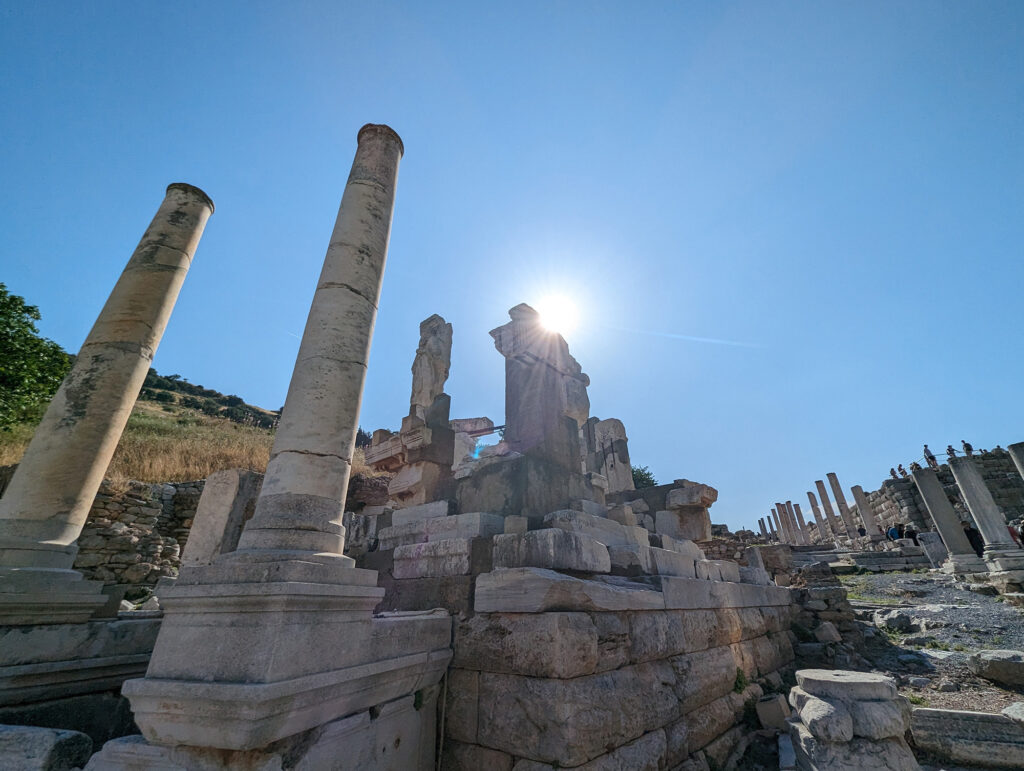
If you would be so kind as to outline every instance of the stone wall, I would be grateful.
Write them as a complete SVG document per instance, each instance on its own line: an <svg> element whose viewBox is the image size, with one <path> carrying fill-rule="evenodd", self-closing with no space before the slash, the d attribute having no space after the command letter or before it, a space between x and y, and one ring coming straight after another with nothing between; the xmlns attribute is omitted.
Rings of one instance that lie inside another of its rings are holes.
<svg viewBox="0 0 1024 771"><path fill-rule="evenodd" d="M781 682L778 672L793 660L788 606L603 612L481 613L456 623L455 652L447 690L442 767L453 771L485 768L539 771L566 767L652 769L678 769L690 760L698 767L724 767L744 728L736 729L749 705Z"/></svg>
<svg viewBox="0 0 1024 771"><path fill-rule="evenodd" d="M714 537L709 541L704 541L699 544L707 559L732 561L742 566L749 566L745 556L745 551L749 543L733 537Z"/></svg>
<svg viewBox="0 0 1024 771"><path fill-rule="evenodd" d="M868 499L881 527L885 530L894 524L910 524L920 531L934 530L934 526L911 477L897 480L886 479L878 490L868 493ZM1019 474L1008 452L1001 447L988 452L974 455L975 460L989 490L1008 521L1024 517L1024 481ZM955 509L965 521L970 516L948 465L944 464L939 467L937 475Z"/></svg>

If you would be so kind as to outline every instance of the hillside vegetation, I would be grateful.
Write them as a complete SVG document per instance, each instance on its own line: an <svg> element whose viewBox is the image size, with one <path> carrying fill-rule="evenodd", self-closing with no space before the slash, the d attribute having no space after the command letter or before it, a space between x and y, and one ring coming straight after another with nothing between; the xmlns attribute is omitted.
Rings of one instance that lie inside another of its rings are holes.
<svg viewBox="0 0 1024 771"><path fill-rule="evenodd" d="M240 397L224 395L214 390L192 385L178 375L166 379L151 370L141 395L135 405L106 475L118 485L133 480L148 482L175 482L202 479L218 469L242 468L264 472L268 461L278 414L245 403ZM35 428L33 423L20 423L0 432L0 466L19 462ZM361 449L357 449L352 473L371 473L365 466Z"/></svg>

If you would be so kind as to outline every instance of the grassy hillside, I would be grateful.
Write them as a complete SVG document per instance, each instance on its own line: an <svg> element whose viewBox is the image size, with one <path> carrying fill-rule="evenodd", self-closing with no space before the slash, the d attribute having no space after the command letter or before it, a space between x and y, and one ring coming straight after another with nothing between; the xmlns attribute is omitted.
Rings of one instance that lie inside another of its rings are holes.
<svg viewBox="0 0 1024 771"><path fill-rule="evenodd" d="M269 456L277 414L244 403L239 397L227 396L180 379L169 381L153 372L134 408L106 476L117 483L132 480L148 482L171 482L203 479L214 471L231 468L244 468L264 472ZM19 462L35 428L32 424L19 424L0 432L0 466ZM353 473L367 473L361 450L357 450L353 465ZM160 387L167 382L173 383L174 390Z"/></svg>

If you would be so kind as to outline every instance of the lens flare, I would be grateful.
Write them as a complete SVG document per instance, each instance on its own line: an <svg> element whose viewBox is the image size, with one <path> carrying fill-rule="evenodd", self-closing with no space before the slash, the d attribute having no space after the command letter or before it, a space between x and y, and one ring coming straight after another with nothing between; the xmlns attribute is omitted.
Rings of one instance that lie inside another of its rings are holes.
<svg viewBox="0 0 1024 771"><path fill-rule="evenodd" d="M540 315L541 322L546 329L565 335L571 332L577 327L579 319L579 313L574 303L563 295L552 295L544 298L537 303L536 309Z"/></svg>

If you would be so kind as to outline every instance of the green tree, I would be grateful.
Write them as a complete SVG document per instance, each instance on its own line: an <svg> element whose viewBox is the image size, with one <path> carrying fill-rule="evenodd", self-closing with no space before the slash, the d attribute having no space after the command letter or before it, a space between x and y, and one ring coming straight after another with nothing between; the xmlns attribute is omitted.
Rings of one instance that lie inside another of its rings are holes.
<svg viewBox="0 0 1024 771"><path fill-rule="evenodd" d="M70 358L58 344L40 336L35 324L41 317L37 307L26 304L24 298L10 293L4 284L0 282L0 428L6 428L16 423L38 421L70 368Z"/></svg>
<svg viewBox="0 0 1024 771"><path fill-rule="evenodd" d="M644 488L657 486L658 484L653 474L647 466L631 466L632 474L635 488L639 489Z"/></svg>

